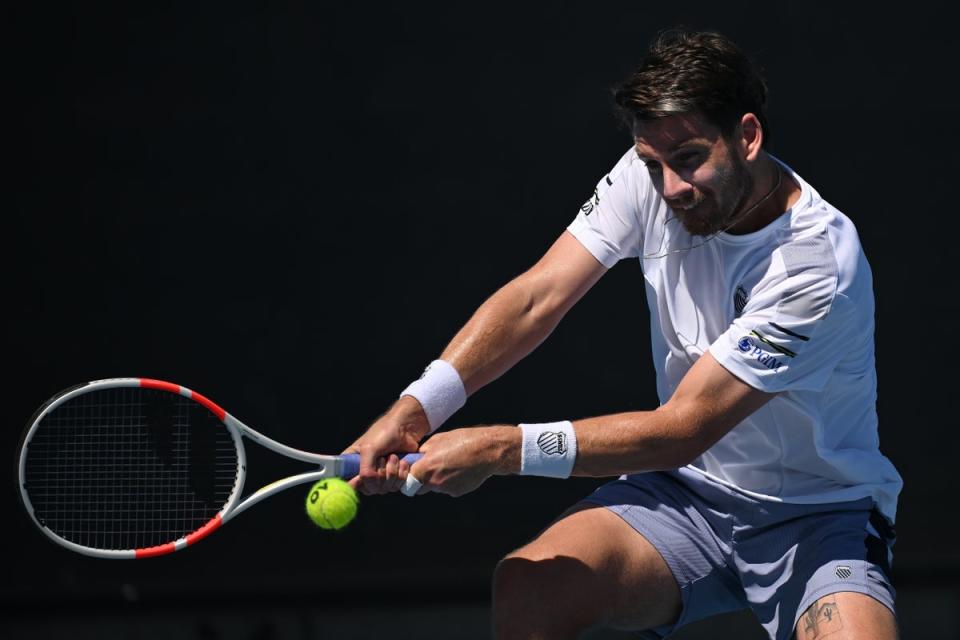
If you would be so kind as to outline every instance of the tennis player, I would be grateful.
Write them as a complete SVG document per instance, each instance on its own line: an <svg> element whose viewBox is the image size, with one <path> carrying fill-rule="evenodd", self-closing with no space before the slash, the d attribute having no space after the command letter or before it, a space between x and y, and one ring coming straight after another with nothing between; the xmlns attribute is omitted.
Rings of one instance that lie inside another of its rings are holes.
<svg viewBox="0 0 960 640"><path fill-rule="evenodd" d="M900 475L878 448L872 276L853 223L786 164L767 152L771 131L765 115L766 85L753 64L730 40L716 33L671 31L656 39L641 66L614 94L635 142L598 186L571 224L537 264L488 299L419 379L348 449L362 455L362 473L355 483L367 494L395 491L460 495L474 490L493 474L615 477L499 563L494 576L494 625L498 638L570 638L598 623L663 637L679 626L719 613L750 607L771 638L890 639L897 637L890 567ZM654 410L546 423L465 428L431 435L474 392L497 378L544 341L568 310L619 260L631 258L642 262L660 406ZM411 469L388 452L423 452Z"/></svg>

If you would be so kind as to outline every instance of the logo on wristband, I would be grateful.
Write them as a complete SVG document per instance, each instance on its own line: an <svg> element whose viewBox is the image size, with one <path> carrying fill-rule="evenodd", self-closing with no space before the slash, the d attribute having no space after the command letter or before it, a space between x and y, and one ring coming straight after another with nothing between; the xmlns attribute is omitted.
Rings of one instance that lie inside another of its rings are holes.
<svg viewBox="0 0 960 640"><path fill-rule="evenodd" d="M562 432L555 432L545 431L538 436L537 443L540 449L547 455L564 455L568 449L566 438L566 434Z"/></svg>

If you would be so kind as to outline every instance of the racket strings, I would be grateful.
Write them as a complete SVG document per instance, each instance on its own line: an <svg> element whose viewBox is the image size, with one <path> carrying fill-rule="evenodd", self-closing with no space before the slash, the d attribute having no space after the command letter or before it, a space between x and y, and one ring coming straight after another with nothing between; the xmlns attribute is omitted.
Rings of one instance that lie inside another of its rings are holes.
<svg viewBox="0 0 960 640"><path fill-rule="evenodd" d="M202 527L219 512L233 492L238 474L238 457L235 443L225 426L205 408L187 398L159 390L125 387L94 390L68 400L45 415L29 444L25 468L26 489L38 520L59 536L82 546L101 549L139 549L172 542Z"/></svg>

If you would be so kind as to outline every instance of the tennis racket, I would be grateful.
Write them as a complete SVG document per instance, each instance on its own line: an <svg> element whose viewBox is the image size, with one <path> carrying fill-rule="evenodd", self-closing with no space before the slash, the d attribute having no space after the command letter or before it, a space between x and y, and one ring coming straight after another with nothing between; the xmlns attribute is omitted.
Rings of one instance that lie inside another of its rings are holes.
<svg viewBox="0 0 960 640"><path fill-rule="evenodd" d="M255 504L290 487L331 477L350 478L359 473L359 454L320 455L288 447L248 427L205 396L177 384L142 378L117 378L89 382L62 391L42 405L30 420L19 454L19 483L24 506L35 524L53 541L73 551L100 558L129 559L162 556L195 544ZM240 500L247 471L244 437L287 457L316 465L317 469L272 482ZM403 458L412 465L422 454L409 454Z"/></svg>

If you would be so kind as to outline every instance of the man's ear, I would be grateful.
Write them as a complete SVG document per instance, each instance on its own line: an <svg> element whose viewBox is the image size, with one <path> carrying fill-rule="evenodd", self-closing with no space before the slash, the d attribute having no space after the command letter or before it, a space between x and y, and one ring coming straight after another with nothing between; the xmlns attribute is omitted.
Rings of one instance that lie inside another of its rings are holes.
<svg viewBox="0 0 960 640"><path fill-rule="evenodd" d="M763 144L763 131L762 126L757 116L752 113L745 113L741 119L738 134L738 145L743 158L749 162L755 161L761 152Z"/></svg>

